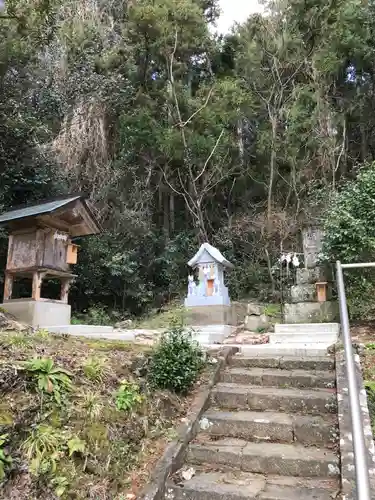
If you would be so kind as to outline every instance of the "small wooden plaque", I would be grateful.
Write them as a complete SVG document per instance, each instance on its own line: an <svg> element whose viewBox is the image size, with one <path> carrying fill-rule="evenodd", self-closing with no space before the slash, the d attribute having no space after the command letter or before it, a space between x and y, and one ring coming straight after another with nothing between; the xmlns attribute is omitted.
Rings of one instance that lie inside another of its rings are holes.
<svg viewBox="0 0 375 500"><path fill-rule="evenodd" d="M77 263L78 249L79 248L78 245L72 244L68 244L67 251L67 258L66 260L67 264L75 264Z"/></svg>
<svg viewBox="0 0 375 500"><path fill-rule="evenodd" d="M318 282L317 284L316 282L317 294L318 302L326 302L327 298L327 287L328 283L326 282Z"/></svg>

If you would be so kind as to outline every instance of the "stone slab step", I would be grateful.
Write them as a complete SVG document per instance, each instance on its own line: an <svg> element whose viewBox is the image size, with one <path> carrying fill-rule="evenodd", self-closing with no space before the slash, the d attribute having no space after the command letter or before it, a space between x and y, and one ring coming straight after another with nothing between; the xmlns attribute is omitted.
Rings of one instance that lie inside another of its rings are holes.
<svg viewBox="0 0 375 500"><path fill-rule="evenodd" d="M336 477L340 474L338 457L331 451L327 449L320 449L293 444L267 443L256 443L238 439L225 438L217 441L209 441L197 442L190 444L187 454L187 462L195 464L208 464L234 467L247 472L288 476L317 477Z"/></svg>
<svg viewBox="0 0 375 500"><path fill-rule="evenodd" d="M211 393L211 398L214 405L222 408L240 410L240 409L265 411L298 412L306 414L319 415L326 413L335 413L337 409L337 400L335 390L331 389L308 390L279 388L273 388L225 383L218 383Z"/></svg>
<svg viewBox="0 0 375 500"><path fill-rule="evenodd" d="M335 388L335 373L326 371L285 370L274 368L239 368L233 367L226 370L221 373L221 381L228 383L248 384L255 385L284 387L315 388Z"/></svg>
<svg viewBox="0 0 375 500"><path fill-rule="evenodd" d="M331 333L337 335L339 334L340 327L339 323L305 323L299 324L275 324L275 333L295 333L304 332L312 334L321 333Z"/></svg>
<svg viewBox="0 0 375 500"><path fill-rule="evenodd" d="M323 418L319 416L314 416L292 415L280 412L260 412L244 411L230 412L210 410L204 414L210 424L209 428L207 432L212 436L240 438L252 441L284 442L289 443L298 442L305 445L333 447L337 440L338 434L337 421L337 417L332 415L327 415Z"/></svg>
<svg viewBox="0 0 375 500"><path fill-rule="evenodd" d="M326 344L330 345L335 344L338 338L336 334L328 333L309 333L304 331L302 332L274 333L270 334L269 341L271 345L276 344L283 343L296 344L305 343L307 344L313 342L317 344Z"/></svg>
<svg viewBox="0 0 375 500"><path fill-rule="evenodd" d="M285 477L281 476L267 476L237 471L197 471L190 480L174 481L169 481L166 486L165 499L182 500L264 500L332 500L332 495L338 488L336 480Z"/></svg>
<svg viewBox="0 0 375 500"><path fill-rule="evenodd" d="M298 358L298 357L267 356L259 357L245 356L241 353L238 353L230 358L230 365L237 367L271 368L277 368L289 370L301 369L306 370L313 370L332 371L335 367L335 359L327 356L317 357Z"/></svg>
<svg viewBox="0 0 375 500"><path fill-rule="evenodd" d="M235 344L226 344L225 347L236 347L244 356L257 357L272 356L277 357L283 356L300 358L301 357L320 357L328 355L328 349L331 344L315 343L294 343L290 344L265 344L257 345ZM215 344L205 346L209 349L217 347Z"/></svg>
<svg viewBox="0 0 375 500"><path fill-rule="evenodd" d="M201 472L195 475L189 481L182 481L177 485L171 481L167 483L166 490L165 499L182 500L254 500L259 498L259 494L266 488L266 481L263 475L246 474L239 471L234 472Z"/></svg>

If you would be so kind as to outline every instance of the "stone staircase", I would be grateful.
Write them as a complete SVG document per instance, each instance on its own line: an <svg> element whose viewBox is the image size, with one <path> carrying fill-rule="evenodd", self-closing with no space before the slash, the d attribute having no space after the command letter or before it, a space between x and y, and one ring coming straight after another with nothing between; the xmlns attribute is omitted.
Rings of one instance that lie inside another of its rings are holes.
<svg viewBox="0 0 375 500"><path fill-rule="evenodd" d="M339 492L340 462L335 452L338 438L334 360L327 355L318 358L278 357L249 357L243 354L232 356L229 366L221 373L221 380L214 388L211 395L211 405L200 423L201 430L188 449L184 466L171 478L166 486L165 500L241 500L245 499L268 500L333 500Z"/></svg>

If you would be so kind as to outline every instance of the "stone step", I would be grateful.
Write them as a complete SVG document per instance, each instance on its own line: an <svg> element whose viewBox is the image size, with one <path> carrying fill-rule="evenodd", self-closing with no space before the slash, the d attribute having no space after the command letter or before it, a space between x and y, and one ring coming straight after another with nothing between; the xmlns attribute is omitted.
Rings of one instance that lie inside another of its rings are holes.
<svg viewBox="0 0 375 500"><path fill-rule="evenodd" d="M318 344L331 345L337 343L337 335L330 333L311 333L302 331L297 333L296 332L284 333L274 333L270 334L269 339L270 344L299 344L304 343L308 344L312 342Z"/></svg>
<svg viewBox="0 0 375 500"><path fill-rule="evenodd" d="M306 370L324 370L329 371L334 370L335 366L334 358L329 358L328 356L304 358L292 357L271 356L257 357L245 356L241 353L239 353L231 357L229 361L231 366L238 367L269 368L277 368L291 370L299 369Z"/></svg>
<svg viewBox="0 0 375 500"><path fill-rule="evenodd" d="M275 324L275 333L295 333L304 332L312 334L323 333L329 333L333 334L338 335L340 327L339 323L304 323L300 324L296 323L297 324Z"/></svg>
<svg viewBox="0 0 375 500"><path fill-rule="evenodd" d="M326 371L284 370L276 368L240 368L232 367L221 373L221 382L230 383L258 385L267 386L309 388L335 388L335 373Z"/></svg>
<svg viewBox="0 0 375 500"><path fill-rule="evenodd" d="M292 357L296 358L323 357L327 355L330 344L314 343L294 343L290 344L265 344L257 345L235 344L228 344L224 347L236 347L242 355L252 357L262 357L266 356L279 357ZM212 344L207 346L208 349L218 347L214 344Z"/></svg>
<svg viewBox="0 0 375 500"><path fill-rule="evenodd" d="M267 411L298 412L305 414L319 415L323 413L335 413L337 409L337 404L336 391L332 389L309 390L278 388L273 388L244 385L225 383L218 383L212 392L211 396L213 404L222 408Z"/></svg>
<svg viewBox="0 0 375 500"><path fill-rule="evenodd" d="M244 411L230 412L209 410L205 415L209 422L209 428L207 432L212 436L240 438L252 441L284 442L289 443L298 442L305 445L312 446L321 446L332 447L337 441L338 432L336 416L331 415L327 415L323 418L319 416L312 416L292 415L280 412L262 412Z"/></svg>
<svg viewBox="0 0 375 500"><path fill-rule="evenodd" d="M279 476L270 476L266 477L262 475L235 471L199 471L189 480L175 481L169 481L166 486L165 499L182 500L279 500L332 500L333 494L338 488L336 480L301 478L295 478Z"/></svg>
<svg viewBox="0 0 375 500"><path fill-rule="evenodd" d="M225 438L217 441L211 441L207 440L190 444L187 455L187 462L194 464L205 464L234 467L246 472L287 476L312 477L336 477L340 474L338 457L330 450L307 447L294 444L266 443L256 443L238 439Z"/></svg>

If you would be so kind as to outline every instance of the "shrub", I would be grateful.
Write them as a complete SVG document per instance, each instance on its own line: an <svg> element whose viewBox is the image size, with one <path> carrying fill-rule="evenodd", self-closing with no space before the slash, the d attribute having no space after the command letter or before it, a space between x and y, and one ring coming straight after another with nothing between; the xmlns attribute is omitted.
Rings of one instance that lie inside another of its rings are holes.
<svg viewBox="0 0 375 500"><path fill-rule="evenodd" d="M149 371L149 379L152 386L162 389L168 389L178 393L187 393L197 379L200 372L204 365L204 354L198 343L192 340L192 331L186 331L183 325L176 324L164 333L159 343L152 354Z"/></svg>
<svg viewBox="0 0 375 500"><path fill-rule="evenodd" d="M325 233L323 252L325 259L332 262L338 260L345 263L362 262L372 262L375 257L375 227L373 223L375 216L375 206L373 202L375 195L375 163L360 169L356 178L344 184L341 190L333 197L330 209L326 216L324 227ZM373 269L351 270L345 277L345 283L348 300L349 312L352 319L372 319L375 315L375 308L373 297L375 290L374 282L375 274Z"/></svg>
<svg viewBox="0 0 375 500"><path fill-rule="evenodd" d="M127 381L123 380L115 396L117 409L120 410L130 411L144 400L140 393L140 389L138 385Z"/></svg>

